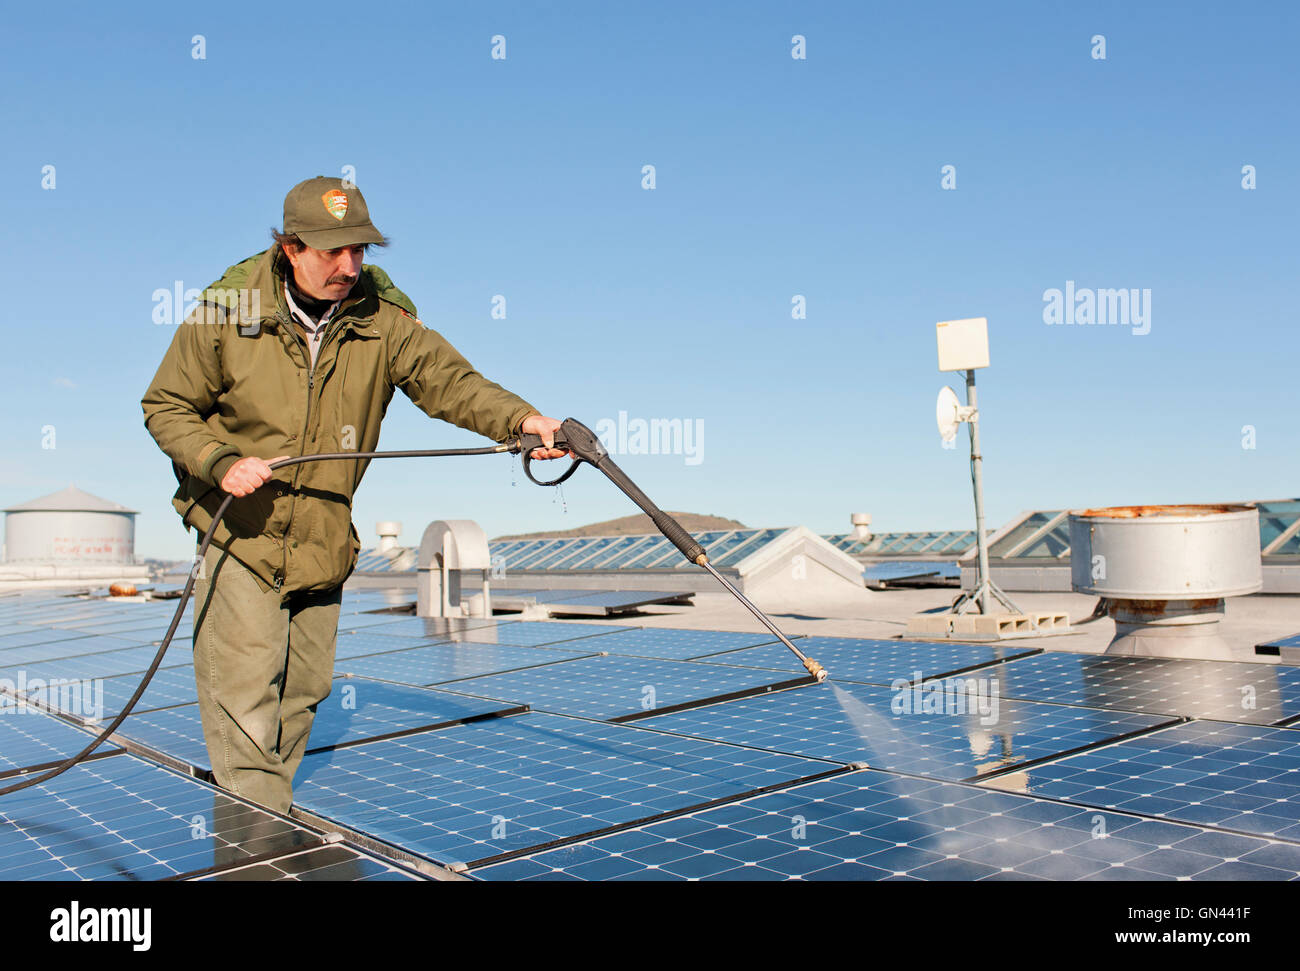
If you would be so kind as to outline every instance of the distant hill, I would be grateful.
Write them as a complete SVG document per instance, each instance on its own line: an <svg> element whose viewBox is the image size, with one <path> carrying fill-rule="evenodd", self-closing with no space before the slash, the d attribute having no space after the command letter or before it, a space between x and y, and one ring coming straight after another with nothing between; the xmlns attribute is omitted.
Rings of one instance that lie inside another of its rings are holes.
<svg viewBox="0 0 1300 971"><path fill-rule="evenodd" d="M510 535L495 537L492 542L510 540L633 535L652 534L658 532L646 514L638 514L566 530ZM748 529L738 521L717 516L678 512L669 512L688 532L695 533L714 530Z"/></svg>

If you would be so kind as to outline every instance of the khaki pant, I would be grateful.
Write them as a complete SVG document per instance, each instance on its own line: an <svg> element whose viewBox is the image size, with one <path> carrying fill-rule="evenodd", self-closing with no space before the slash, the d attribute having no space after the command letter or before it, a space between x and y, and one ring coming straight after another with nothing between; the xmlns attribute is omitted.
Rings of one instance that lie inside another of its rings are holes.
<svg viewBox="0 0 1300 971"><path fill-rule="evenodd" d="M215 782L223 788L279 812L287 812L292 803L292 779L305 752L317 705L330 694L342 588L325 593L291 594L283 604L280 595L228 553L213 546L208 549L195 590L194 664L201 719Z"/></svg>

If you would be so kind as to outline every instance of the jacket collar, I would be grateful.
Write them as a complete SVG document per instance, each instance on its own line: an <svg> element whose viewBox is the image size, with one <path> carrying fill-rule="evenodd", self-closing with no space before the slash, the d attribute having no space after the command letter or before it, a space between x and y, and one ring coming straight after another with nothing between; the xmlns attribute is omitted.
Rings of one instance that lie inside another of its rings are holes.
<svg viewBox="0 0 1300 971"><path fill-rule="evenodd" d="M241 334L249 335L286 328L290 334L296 333L284 297L284 275L290 266L277 244L227 269L221 280L209 287L203 294L202 304L224 311L224 319L231 323L232 314ZM331 327L337 324L365 336L378 336L371 323L381 307L376 278L391 289L391 283L378 267L363 266L358 283L335 311Z"/></svg>
<svg viewBox="0 0 1300 971"><path fill-rule="evenodd" d="M259 261L249 282L250 288L259 290L262 298L263 315L261 323L266 327L292 326L292 318L284 296L285 275L291 271L290 265L277 244L269 249ZM370 320L378 310L379 301L372 281L363 267L357 283L352 290L341 302L332 316L332 323L359 333L371 331ZM268 294L274 295L270 302L265 299Z"/></svg>

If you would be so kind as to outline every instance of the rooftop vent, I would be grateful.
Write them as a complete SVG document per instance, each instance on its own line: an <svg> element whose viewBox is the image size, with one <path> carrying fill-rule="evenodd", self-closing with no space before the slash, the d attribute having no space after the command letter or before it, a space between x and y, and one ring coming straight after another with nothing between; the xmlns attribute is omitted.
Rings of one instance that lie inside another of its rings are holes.
<svg viewBox="0 0 1300 971"><path fill-rule="evenodd" d="M1225 609L1225 598L1257 592L1262 587L1258 510L1238 505L1156 505L1096 509L1070 514L1072 587L1076 591L1105 597L1109 614L1116 622L1116 635L1105 653L1166 657L1229 659L1233 654L1218 632Z"/></svg>

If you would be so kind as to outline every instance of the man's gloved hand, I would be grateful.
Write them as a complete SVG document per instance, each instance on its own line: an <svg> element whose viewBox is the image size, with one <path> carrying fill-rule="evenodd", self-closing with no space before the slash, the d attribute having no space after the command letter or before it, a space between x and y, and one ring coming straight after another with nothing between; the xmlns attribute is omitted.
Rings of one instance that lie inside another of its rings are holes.
<svg viewBox="0 0 1300 971"><path fill-rule="evenodd" d="M249 495L271 478L274 473L267 462L277 462L290 457L286 455L269 460L253 457L246 457L234 463L227 471L220 484L221 488L235 497L243 497Z"/></svg>
<svg viewBox="0 0 1300 971"><path fill-rule="evenodd" d="M553 459L565 457L571 454L567 449L554 448L554 433L560 428L562 421L539 415L534 415L525 419L521 426L521 433L539 435L547 447L534 449L530 456L534 459Z"/></svg>

